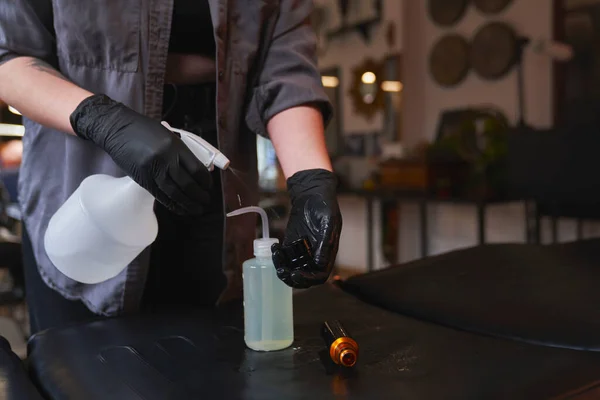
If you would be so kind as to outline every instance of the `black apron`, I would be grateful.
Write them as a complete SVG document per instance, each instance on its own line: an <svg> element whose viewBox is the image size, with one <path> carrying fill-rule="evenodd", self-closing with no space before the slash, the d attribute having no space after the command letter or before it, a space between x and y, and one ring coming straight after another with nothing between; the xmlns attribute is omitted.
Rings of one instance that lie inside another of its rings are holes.
<svg viewBox="0 0 600 400"><path fill-rule="evenodd" d="M142 305L142 309L156 311L164 307L192 308L200 306L213 306L227 283L222 267L222 257L224 226L223 200L221 186L220 170L216 167L212 174L212 187L210 191L210 204L200 216L179 216L169 211L157 202L155 208L159 226L158 237L151 247L151 260ZM163 106L163 120L175 128L186 130L199 136L218 148L216 122L216 88L214 84L202 84L186 86L166 85Z"/></svg>

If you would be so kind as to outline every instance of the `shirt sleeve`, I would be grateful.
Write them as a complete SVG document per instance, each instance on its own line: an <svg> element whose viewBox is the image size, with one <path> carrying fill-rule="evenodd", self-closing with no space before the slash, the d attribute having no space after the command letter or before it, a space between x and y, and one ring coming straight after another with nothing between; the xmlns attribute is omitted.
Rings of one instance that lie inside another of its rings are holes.
<svg viewBox="0 0 600 400"><path fill-rule="evenodd" d="M266 56L256 84L251 94L247 111L246 122L251 130L260 135L267 136L266 125L270 118L287 109L297 106L310 104L318 107L322 112L325 126L329 123L332 115L332 106L322 85L320 73L317 66L316 36L310 22L310 16L313 10L313 2L309 0L282 0L270 47Z"/></svg>
<svg viewBox="0 0 600 400"><path fill-rule="evenodd" d="M53 17L51 0L5 0L0 8L0 64L18 56L27 56L39 58L52 63L55 61L55 40L53 31Z"/></svg>

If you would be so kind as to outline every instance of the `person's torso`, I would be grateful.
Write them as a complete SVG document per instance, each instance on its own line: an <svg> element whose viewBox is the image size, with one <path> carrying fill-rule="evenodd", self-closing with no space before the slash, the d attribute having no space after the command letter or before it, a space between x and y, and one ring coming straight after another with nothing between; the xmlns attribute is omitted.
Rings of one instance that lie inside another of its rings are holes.
<svg viewBox="0 0 600 400"><path fill-rule="evenodd" d="M67 0L52 0L58 65L61 72L76 84L95 93L103 93L153 118L161 119L163 91L172 28L173 0L120 0L117 7L112 0L79 1ZM43 236L50 218L86 176L99 173L122 177L122 172L105 153L91 144L26 120L26 130L19 196L25 221L33 241L34 251L45 281L69 298L81 298L94 312L113 314L136 308L140 298L148 259L143 254L119 276L99 285L81 285L63 276L51 264L44 251ZM252 86L255 78L250 71L259 71L261 67L256 65L260 52L270 44L262 38L264 26L273 23L280 2L276 0L208 0L213 25L217 94L216 101L219 147L231 160L231 167L244 172L244 182L227 173L223 173L224 208L228 210L247 205L255 205L258 199L256 164L256 138L245 125L244 118L247 101L247 89ZM229 281L228 292L223 295L224 299L241 294L241 263L251 256L255 219L250 217L237 219L235 227L226 227L224 242L224 269ZM188 39L178 41L179 45L194 45ZM199 51L206 47L196 46Z"/></svg>
<svg viewBox="0 0 600 400"><path fill-rule="evenodd" d="M172 15L169 44L169 53L188 54L201 55L213 60L216 53L216 46L214 38L214 29L208 0L175 0Z"/></svg>

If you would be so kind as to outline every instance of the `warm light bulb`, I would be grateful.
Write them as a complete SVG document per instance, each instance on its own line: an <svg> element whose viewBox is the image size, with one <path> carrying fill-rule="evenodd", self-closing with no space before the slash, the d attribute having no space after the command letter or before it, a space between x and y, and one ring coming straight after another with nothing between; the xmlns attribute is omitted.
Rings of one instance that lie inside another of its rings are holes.
<svg viewBox="0 0 600 400"><path fill-rule="evenodd" d="M0 123L0 136L18 137L22 137L24 134L24 125L8 124Z"/></svg>
<svg viewBox="0 0 600 400"><path fill-rule="evenodd" d="M11 106L8 106L9 111L14 114L18 115L22 115L18 110Z"/></svg>
<svg viewBox="0 0 600 400"><path fill-rule="evenodd" d="M386 92L401 92L403 88L403 86L401 82L397 81L383 81L381 85L381 89Z"/></svg>
<svg viewBox="0 0 600 400"><path fill-rule="evenodd" d="M333 88L338 86L339 84L339 80L337 77L333 76L322 76L322 83L324 87L328 87Z"/></svg>
<svg viewBox="0 0 600 400"><path fill-rule="evenodd" d="M366 84L371 84L375 83L376 79L376 75L372 72L368 71L364 73L363 74L361 78L362 82Z"/></svg>

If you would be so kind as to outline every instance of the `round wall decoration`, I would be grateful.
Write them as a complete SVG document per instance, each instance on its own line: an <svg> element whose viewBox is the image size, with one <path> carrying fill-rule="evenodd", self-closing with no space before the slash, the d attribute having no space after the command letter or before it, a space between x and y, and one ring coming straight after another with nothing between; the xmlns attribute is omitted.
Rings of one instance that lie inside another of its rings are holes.
<svg viewBox="0 0 600 400"><path fill-rule="evenodd" d="M481 78L489 80L496 80L508 73L516 61L518 47L517 36L513 29L507 24L500 22L492 22L485 25L479 29L472 40L470 49L471 55L470 59L472 67Z"/></svg>
<svg viewBox="0 0 600 400"><path fill-rule="evenodd" d="M364 61L352 69L352 84L349 93L352 98L355 112L363 116L368 120L372 119L374 115L385 108L385 94L381 87L384 77L384 64L380 61L376 61L369 58Z"/></svg>
<svg viewBox="0 0 600 400"><path fill-rule="evenodd" d="M490 15L499 13L505 9L513 0L473 0L476 7L482 14Z"/></svg>
<svg viewBox="0 0 600 400"><path fill-rule="evenodd" d="M464 15L468 5L469 0L428 0L428 12L433 22L441 26L450 26L458 22L463 15Z"/></svg>
<svg viewBox="0 0 600 400"><path fill-rule="evenodd" d="M448 87L456 85L462 81L466 76L469 70L469 44L462 36L455 34L448 34L439 39L433 47L429 59L429 66L430 72L433 78L438 84Z"/></svg>

